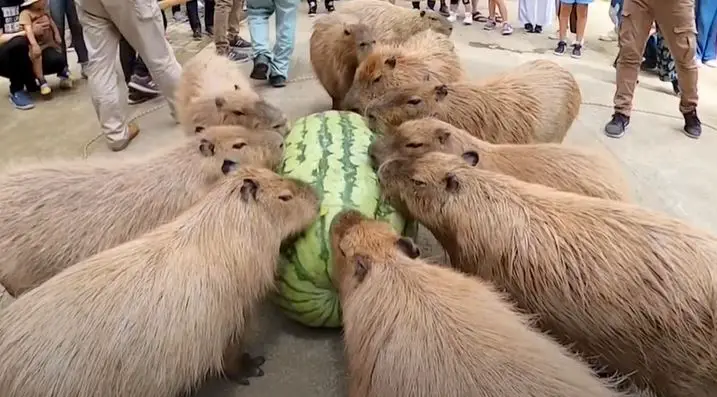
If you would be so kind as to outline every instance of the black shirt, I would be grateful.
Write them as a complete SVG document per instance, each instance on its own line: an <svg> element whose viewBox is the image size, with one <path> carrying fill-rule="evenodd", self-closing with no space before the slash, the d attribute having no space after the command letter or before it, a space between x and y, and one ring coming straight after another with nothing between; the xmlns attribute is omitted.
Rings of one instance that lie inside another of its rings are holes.
<svg viewBox="0 0 717 397"><path fill-rule="evenodd" d="M19 21L20 5L23 0L0 0L0 27L3 33L16 33L22 30Z"/></svg>

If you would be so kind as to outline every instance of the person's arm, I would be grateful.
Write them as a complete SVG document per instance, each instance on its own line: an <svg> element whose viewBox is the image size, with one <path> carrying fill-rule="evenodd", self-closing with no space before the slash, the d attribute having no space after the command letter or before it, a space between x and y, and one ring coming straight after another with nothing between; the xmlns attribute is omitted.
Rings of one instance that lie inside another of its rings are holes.
<svg viewBox="0 0 717 397"><path fill-rule="evenodd" d="M30 16L29 11L26 10L21 12L19 17L19 21L27 37L32 52L36 54L40 49L35 37L32 27L31 17Z"/></svg>
<svg viewBox="0 0 717 397"><path fill-rule="evenodd" d="M161 0L157 3L159 3L159 7L163 10L178 5L184 4L189 0Z"/></svg>
<svg viewBox="0 0 717 397"><path fill-rule="evenodd" d="M0 30L0 47L14 38L17 37L24 36L26 35L25 31L21 31L14 33L5 33Z"/></svg>
<svg viewBox="0 0 717 397"><path fill-rule="evenodd" d="M47 19L48 19L51 26L54 34L54 38L57 45L57 46L61 46L62 40L59 30L54 21L50 16L51 15L47 14Z"/></svg>

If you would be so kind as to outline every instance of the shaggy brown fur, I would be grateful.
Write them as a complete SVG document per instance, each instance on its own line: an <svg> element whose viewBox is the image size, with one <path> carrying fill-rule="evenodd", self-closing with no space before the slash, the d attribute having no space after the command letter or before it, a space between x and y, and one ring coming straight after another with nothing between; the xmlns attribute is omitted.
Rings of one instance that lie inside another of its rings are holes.
<svg viewBox="0 0 717 397"><path fill-rule="evenodd" d="M283 136L288 133L287 119L281 110L262 99L254 90L237 65L225 57L210 52L196 57L185 64L176 95L178 117L183 128L188 135L192 135L208 127L216 125L240 125L252 128L274 129Z"/></svg>
<svg viewBox="0 0 717 397"><path fill-rule="evenodd" d="M322 17L315 22L310 40L310 57L313 69L319 81L332 99L332 109L338 110L343 99L350 87L358 64L358 52L364 53L368 52L375 42L369 28L365 25L357 22L357 18L350 15L344 15L333 13Z"/></svg>
<svg viewBox="0 0 717 397"><path fill-rule="evenodd" d="M394 88L407 84L422 82L428 80L438 83L448 83L461 80L465 77L461 66L461 62L455 51L454 44L449 37L430 30L418 33L401 45L378 44L357 68L351 88L347 94L343 105L343 109L351 109L361 113L370 101Z"/></svg>
<svg viewBox="0 0 717 397"><path fill-rule="evenodd" d="M207 374L216 374L225 369L227 375L246 383L236 366L246 325L257 305L273 286L278 254L282 240L308 227L317 214L318 199L310 186L302 182L283 178L266 169L246 167L226 179L202 201L174 220L137 239L98 254L64 271L10 305L0 317L0 387L3 397L175 397L196 387ZM264 361L260 358L252 363L259 366Z"/></svg>
<svg viewBox="0 0 717 397"><path fill-rule="evenodd" d="M101 159L85 161L59 161L19 167L0 176L0 281L14 297L41 283L60 271L96 253L123 243L173 219L204 196L237 162L273 168L278 165L282 156L282 138L278 133L268 130L253 131L237 125L208 128L201 136L184 138L181 143L140 158L131 159L118 163L116 159Z"/></svg>
<svg viewBox="0 0 717 397"><path fill-rule="evenodd" d="M339 215L332 226L332 241L334 261L341 301L350 380L350 397L454 397L473 396L496 397L604 397L620 395L598 380L587 366L554 341L531 328L527 320L518 314L486 283L441 266L430 265L418 259L419 250L410 239L397 235L387 223L366 219L358 211L348 211Z"/></svg>
<svg viewBox="0 0 717 397"><path fill-rule="evenodd" d="M424 118L404 122L398 127L378 138L371 145L369 151L376 167L390 156L397 155L405 155L416 157L431 151L438 151L460 155L479 168L512 176L526 182L542 184L564 191L602 198L629 201L631 197L630 188L617 162L613 159L591 150L559 144L492 144L474 137L466 131L434 118Z"/></svg>
<svg viewBox="0 0 717 397"><path fill-rule="evenodd" d="M437 84L432 81L408 85L395 89L371 102L366 113L372 128L380 132L411 119L432 116L466 130L478 138L493 143L561 143L579 111L581 96L579 86L571 73L554 62L546 60L536 60L524 64L503 74L478 82L462 82L447 84Z"/></svg>
<svg viewBox="0 0 717 397"><path fill-rule="evenodd" d="M395 42L403 42L417 33L428 29L450 36L453 29L452 23L436 12L428 10L415 10L397 6L381 0L353 0L342 4L335 13L343 15L352 15L359 18L359 22L365 24L370 27L375 38L380 41Z"/></svg>
<svg viewBox="0 0 717 397"><path fill-rule="evenodd" d="M432 151L416 159L404 157L386 161L378 173L385 193L391 201L401 202L410 213L431 231L448 251L454 266L493 282L512 296L521 309L539 316L541 326L601 365L630 377L638 386L649 386L660 397L713 397L717 386L717 238L671 217L624 202L586 197L520 181L512 177L472 167L459 157Z"/></svg>

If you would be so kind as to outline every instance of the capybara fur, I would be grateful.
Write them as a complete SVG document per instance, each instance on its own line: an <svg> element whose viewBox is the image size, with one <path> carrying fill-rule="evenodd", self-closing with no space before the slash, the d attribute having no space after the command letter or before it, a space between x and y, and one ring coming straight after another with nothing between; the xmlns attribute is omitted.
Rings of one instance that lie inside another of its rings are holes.
<svg viewBox="0 0 717 397"><path fill-rule="evenodd" d="M184 65L176 93L177 115L185 134L192 135L208 127L218 125L240 125L250 128L272 129L284 136L288 133L287 118L282 111L259 96L236 64L227 58L211 52L195 57Z"/></svg>
<svg viewBox="0 0 717 397"><path fill-rule="evenodd" d="M473 167L459 156L432 151L417 158L395 157L382 164L378 173L384 193L391 202L400 202L415 219L432 231L448 252L453 266L491 282L510 295L521 310L538 316L540 326L603 368L631 378L637 386L652 389L659 397L714 397L717 386L717 237L663 214L630 203L583 196L521 181L513 177Z"/></svg>
<svg viewBox="0 0 717 397"><path fill-rule="evenodd" d="M395 89L370 102L366 114L371 128L379 132L408 120L432 116L465 130L483 140L493 143L561 143L579 111L581 100L580 89L573 75L553 61L535 60L501 74L481 81L467 81L443 84L428 81L407 85Z"/></svg>
<svg viewBox="0 0 717 397"><path fill-rule="evenodd" d="M531 328L528 320L519 314L487 283L445 267L425 263L418 258L419 250L411 239L397 235L387 223L368 219L355 210L342 212L335 220L331 232L334 273L337 277L344 327L344 335L349 372L349 397L457 397L472 396L495 397L604 397L620 395L597 378L590 368L553 340Z"/></svg>
<svg viewBox="0 0 717 397"><path fill-rule="evenodd" d="M371 49L375 43L369 27L359 22L355 16L332 13L318 19L314 24L310 42L310 58L314 72L317 78L332 99L332 109L338 110L343 99L351 86L359 60L359 51L363 54Z"/></svg>
<svg viewBox="0 0 717 397"><path fill-rule="evenodd" d="M359 18L359 22L365 24L370 27L376 40L382 42L403 42L419 32L430 29L447 36L451 35L453 28L452 23L435 11L427 10L416 10L394 5L388 2L379 0L353 0L342 4L335 13L344 15L352 15Z"/></svg>
<svg viewBox="0 0 717 397"><path fill-rule="evenodd" d="M474 137L466 131L434 118L425 118L407 121L378 138L371 145L369 151L375 168L388 158L395 155L416 157L428 152L437 151L461 155L479 168L509 175L526 182L542 184L560 190L589 196L609 199L631 201L631 190L619 165L614 159L591 150L562 144L492 144Z"/></svg>
<svg viewBox="0 0 717 397"><path fill-rule="evenodd" d="M344 100L343 109L352 109L361 113L370 101L394 88L407 84L423 82L429 80L436 83L448 83L461 80L465 77L460 60L455 50L453 41L447 36L429 30L418 33L401 45L377 44L374 48L358 66L351 87Z"/></svg>
<svg viewBox="0 0 717 397"><path fill-rule="evenodd" d="M42 162L9 170L0 177L0 281L12 296L17 296L43 282L60 271L92 255L130 240L173 219L207 194L235 163L273 168L279 165L283 151L282 137L272 130L253 130L238 126L215 126L194 137L183 137L179 143L138 158L130 158L118 163L115 158Z"/></svg>
<svg viewBox="0 0 717 397"><path fill-rule="evenodd" d="M310 186L303 182L283 178L266 169L242 167L225 179L202 200L174 220L134 240L95 255L62 272L37 288L23 295L3 312L0 318L0 387L3 397L175 397L193 390L209 375L223 374L245 384L248 376L262 376L259 368L240 368L240 364L261 365L264 358L240 359L245 328L258 304L273 288L279 250L283 240L302 231L312 223L318 211L318 198Z"/></svg>

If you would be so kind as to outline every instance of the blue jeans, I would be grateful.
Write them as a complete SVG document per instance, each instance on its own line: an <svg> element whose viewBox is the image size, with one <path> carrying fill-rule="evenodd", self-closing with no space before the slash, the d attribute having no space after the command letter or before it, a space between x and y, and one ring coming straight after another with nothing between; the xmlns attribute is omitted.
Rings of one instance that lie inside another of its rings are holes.
<svg viewBox="0 0 717 397"><path fill-rule="evenodd" d="M88 62L88 55L83 36L82 27L79 21L75 5L73 0L49 0L49 8L50 14L60 33L62 42L61 45L63 56L67 59L67 46L65 40L65 17L67 20L69 29L70 29L72 40L79 63L83 64Z"/></svg>
<svg viewBox="0 0 717 397"><path fill-rule="evenodd" d="M617 21L616 26L616 28L619 28L619 26L622 20L622 16L623 4L624 0L611 0L610 7L616 10L616 18L613 22Z"/></svg>
<svg viewBox="0 0 717 397"><path fill-rule="evenodd" d="M251 38L254 57L263 56L269 59L270 75L276 75L288 78L289 67L295 44L297 11L299 0L247 0L247 17ZM276 42L272 52L269 42L269 17L276 12Z"/></svg>
<svg viewBox="0 0 717 397"><path fill-rule="evenodd" d="M700 60L705 61L717 59L717 0L697 0L695 5L696 15L696 22L698 34L697 37L697 55Z"/></svg>

